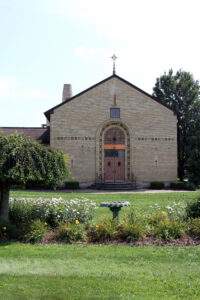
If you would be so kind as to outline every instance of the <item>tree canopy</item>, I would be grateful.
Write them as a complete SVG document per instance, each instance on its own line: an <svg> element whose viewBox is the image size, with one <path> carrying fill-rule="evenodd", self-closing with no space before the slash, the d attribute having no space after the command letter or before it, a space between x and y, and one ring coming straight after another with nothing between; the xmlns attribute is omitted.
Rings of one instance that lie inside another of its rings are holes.
<svg viewBox="0 0 200 300"><path fill-rule="evenodd" d="M37 142L19 134L13 134L11 135L0 135L0 218L8 219L8 214L9 190L12 185L18 185L25 184L28 182L34 182L41 183L43 186L48 185L55 187L62 183L68 177L68 170L63 152L57 150L53 150L38 143Z"/></svg>
<svg viewBox="0 0 200 300"><path fill-rule="evenodd" d="M199 144L197 141L198 137L199 130L200 112L200 89L199 82L193 78L193 76L191 73L180 70L174 74L171 68L168 73L165 73L157 79L155 85L153 89L153 95L157 97L163 104L167 104L168 107L172 109L177 116L178 123L177 126L178 154L178 174L180 179L183 180L185 176L193 177L193 172L197 172L194 169L195 165L191 166L192 157L195 157L194 153L200 151Z"/></svg>

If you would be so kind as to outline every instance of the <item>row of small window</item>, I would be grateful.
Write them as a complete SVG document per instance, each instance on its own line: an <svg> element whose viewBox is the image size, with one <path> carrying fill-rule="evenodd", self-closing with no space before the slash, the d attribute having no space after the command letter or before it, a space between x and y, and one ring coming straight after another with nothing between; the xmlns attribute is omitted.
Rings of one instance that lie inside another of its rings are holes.
<svg viewBox="0 0 200 300"><path fill-rule="evenodd" d="M57 140L95 140L95 138L93 137L86 136L84 137L57 137ZM158 137L153 138L139 137L137 138L136 139L136 140L147 141L147 140L156 141L174 141L174 138L156 138Z"/></svg>
<svg viewBox="0 0 200 300"><path fill-rule="evenodd" d="M156 137L154 138L139 137L135 139L140 140L148 141L146 140L157 141L164 141L162 140L168 141L172 141L175 139L173 138L158 138Z"/></svg>
<svg viewBox="0 0 200 300"><path fill-rule="evenodd" d="M93 137L86 136L84 137L57 137L57 140L95 140L95 138Z"/></svg>

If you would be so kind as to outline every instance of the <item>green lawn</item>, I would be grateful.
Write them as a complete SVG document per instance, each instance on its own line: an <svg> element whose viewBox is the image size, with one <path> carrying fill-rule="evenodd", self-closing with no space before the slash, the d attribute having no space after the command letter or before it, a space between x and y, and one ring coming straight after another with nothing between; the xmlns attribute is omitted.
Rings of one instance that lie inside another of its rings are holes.
<svg viewBox="0 0 200 300"><path fill-rule="evenodd" d="M9 244L11 245L0 245L0 299L160 299L200 299L200 247L139 247L108 245L100 246L70 245L51 245L45 246L35 245Z"/></svg>
<svg viewBox="0 0 200 300"><path fill-rule="evenodd" d="M141 247L126 245L86 245L82 244L72 245L27 245L14 243L12 244L0 244L0 299L97 299L200 299L200 246L186 247L176 246L145 246ZM84 196L99 203L103 201L128 200L136 210L148 211L151 205L156 203L163 206L179 201L188 202L197 196L198 192L146 194L142 193L120 194L65 193L13 191L10 196L15 197L62 197L66 199ZM96 218L110 214L107 208L98 208ZM124 208L124 212L130 208Z"/></svg>

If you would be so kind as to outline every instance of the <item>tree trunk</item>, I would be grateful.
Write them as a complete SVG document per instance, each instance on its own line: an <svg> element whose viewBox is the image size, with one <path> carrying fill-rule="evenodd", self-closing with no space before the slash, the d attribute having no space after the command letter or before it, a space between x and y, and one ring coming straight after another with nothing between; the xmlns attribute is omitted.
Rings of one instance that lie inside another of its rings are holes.
<svg viewBox="0 0 200 300"><path fill-rule="evenodd" d="M4 183L0 183L0 220L3 220L8 221L9 217L9 191L10 189L8 185Z"/></svg>

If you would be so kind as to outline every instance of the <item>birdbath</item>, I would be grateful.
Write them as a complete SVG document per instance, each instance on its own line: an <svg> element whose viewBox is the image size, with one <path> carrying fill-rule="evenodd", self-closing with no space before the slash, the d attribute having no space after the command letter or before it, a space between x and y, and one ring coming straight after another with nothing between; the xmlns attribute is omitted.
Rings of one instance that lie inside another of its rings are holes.
<svg viewBox="0 0 200 300"><path fill-rule="evenodd" d="M113 220L114 220L118 219L119 215L119 213L122 207L129 206L129 202L127 201L116 201L112 202L106 202L100 203L100 207L108 207L112 213L113 215Z"/></svg>

